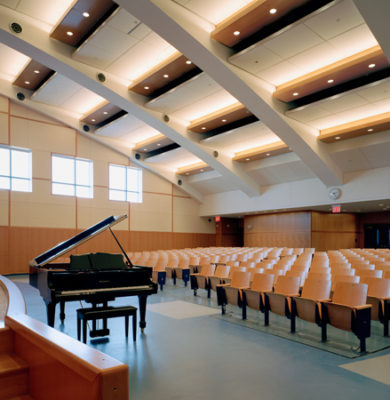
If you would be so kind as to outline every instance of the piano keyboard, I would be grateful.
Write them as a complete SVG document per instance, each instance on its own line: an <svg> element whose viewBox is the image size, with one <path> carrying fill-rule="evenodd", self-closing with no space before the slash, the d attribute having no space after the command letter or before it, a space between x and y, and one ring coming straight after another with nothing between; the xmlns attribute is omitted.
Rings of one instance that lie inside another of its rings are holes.
<svg viewBox="0 0 390 400"><path fill-rule="evenodd" d="M58 292L61 295L86 295L105 292L113 292L125 290L149 290L151 287L148 285L142 285L140 286L133 286L104 288L87 289L73 290L66 290Z"/></svg>

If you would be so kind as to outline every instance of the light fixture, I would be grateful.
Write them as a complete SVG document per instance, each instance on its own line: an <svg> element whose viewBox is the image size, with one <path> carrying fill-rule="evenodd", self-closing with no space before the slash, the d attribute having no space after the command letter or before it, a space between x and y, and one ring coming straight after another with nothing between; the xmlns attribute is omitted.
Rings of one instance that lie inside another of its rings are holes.
<svg viewBox="0 0 390 400"><path fill-rule="evenodd" d="M244 160L249 161L250 161L250 158L247 158Z"/></svg>
<svg viewBox="0 0 390 400"><path fill-rule="evenodd" d="M147 151L149 149L145 148L144 147L143 151Z"/></svg>
<svg viewBox="0 0 390 400"><path fill-rule="evenodd" d="M270 15L271 14L275 14L277 11L277 9L273 8L269 10Z"/></svg>
<svg viewBox="0 0 390 400"><path fill-rule="evenodd" d="M157 143L158 148L160 145L161 147L161 143Z"/></svg>
<svg viewBox="0 0 390 400"><path fill-rule="evenodd" d="M206 130L206 127L203 127L200 129L205 130Z"/></svg>
<svg viewBox="0 0 390 400"><path fill-rule="evenodd" d="M203 168L202 170L201 168L200 172L204 172Z"/></svg>
<svg viewBox="0 0 390 400"><path fill-rule="evenodd" d="M270 153L266 153L266 155L268 158L271 154Z"/></svg>
<svg viewBox="0 0 390 400"><path fill-rule="evenodd" d="M336 136L335 139L336 140L340 140L342 138L340 136Z"/></svg>
<svg viewBox="0 0 390 400"><path fill-rule="evenodd" d="M193 63L189 60L187 60L186 63L187 64L189 65Z"/></svg>
<svg viewBox="0 0 390 400"><path fill-rule="evenodd" d="M24 83L27 85L31 84L30 83L30 81L25 81Z"/></svg>
<svg viewBox="0 0 390 400"><path fill-rule="evenodd" d="M372 132L375 130L373 128L369 128L368 130L367 128L367 132Z"/></svg>
<svg viewBox="0 0 390 400"><path fill-rule="evenodd" d="M188 172L184 174L187 175L187 176L191 174Z"/></svg>
<svg viewBox="0 0 390 400"><path fill-rule="evenodd" d="M170 76L168 74L164 74L163 76L164 78L168 78Z"/></svg>
<svg viewBox="0 0 390 400"><path fill-rule="evenodd" d="M227 122L227 120L225 119L220 120L223 122Z"/></svg>
<svg viewBox="0 0 390 400"><path fill-rule="evenodd" d="M106 115L109 113L106 111L104 111L103 114Z"/></svg>
<svg viewBox="0 0 390 400"><path fill-rule="evenodd" d="M95 119L91 119L92 122L95 122L97 120Z"/></svg>
<svg viewBox="0 0 390 400"><path fill-rule="evenodd" d="M235 36L239 36L240 35L240 31L234 31L233 34Z"/></svg>
<svg viewBox="0 0 390 400"><path fill-rule="evenodd" d="M38 70L34 70L34 71L35 74L39 74L41 72Z"/></svg>
<svg viewBox="0 0 390 400"><path fill-rule="evenodd" d="M334 79L330 79L326 82L331 83L335 82L334 81Z"/></svg>
<svg viewBox="0 0 390 400"><path fill-rule="evenodd" d="M73 32L72 31L68 31L65 33L69 36L73 36Z"/></svg>
<svg viewBox="0 0 390 400"><path fill-rule="evenodd" d="M372 63L368 65L368 68L372 69L373 68L377 65L374 63Z"/></svg>
<svg viewBox="0 0 390 400"><path fill-rule="evenodd" d="M294 92L293 95L294 96L298 96L300 94L298 92Z"/></svg>
<svg viewBox="0 0 390 400"><path fill-rule="evenodd" d="M83 17L87 18L91 15L87 12L84 12L82 13Z"/></svg>
<svg viewBox="0 0 390 400"><path fill-rule="evenodd" d="M145 90L149 90L151 88L148 86L144 86L144 87Z"/></svg>

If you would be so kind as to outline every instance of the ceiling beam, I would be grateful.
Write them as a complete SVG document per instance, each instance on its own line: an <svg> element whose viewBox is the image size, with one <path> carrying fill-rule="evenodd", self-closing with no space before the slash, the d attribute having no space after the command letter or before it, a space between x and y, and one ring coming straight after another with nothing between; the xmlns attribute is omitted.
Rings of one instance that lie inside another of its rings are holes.
<svg viewBox="0 0 390 400"><path fill-rule="evenodd" d="M164 114L147 109L144 105L146 97L129 92L126 83L107 73L106 80L103 85L97 78L97 74L102 71L79 62L71 58L74 49L67 45L51 39L46 32L39 28L39 23L34 21L22 14L0 5L0 41L6 45L24 54L97 94L103 97L111 103L121 108L152 127L192 153L233 183L236 187L250 197L260 195L260 189L258 183L246 174L245 170L239 166L233 165L230 158L221 156L215 157L214 149L202 145L188 133L184 121L174 121L164 122ZM12 33L8 25L15 21L22 25L23 31L19 34Z"/></svg>
<svg viewBox="0 0 390 400"><path fill-rule="evenodd" d="M232 54L232 50L210 39L210 33L214 26L173 1L157 0L134 0L130 2L125 0L115 0L118 4L144 23L197 65L252 112L257 117L263 122L288 145L326 186L335 186L343 183L342 171L331 158L326 147L323 143L317 143L315 132L302 124L297 124L289 118L284 116L285 107L272 99L272 92L274 88L266 84L258 78L228 63L228 58Z"/></svg>
<svg viewBox="0 0 390 400"><path fill-rule="evenodd" d="M135 158L132 151L127 146L123 145L116 139L96 135L93 130L86 132L83 129L83 123L69 112L59 108L30 100L31 91L13 86L10 82L4 80L0 80L0 94L12 100L16 103L19 103L34 111L42 114L76 131L80 134L130 159L135 164L155 174L177 186L177 181L176 174L163 168L155 164L146 163ZM180 189L201 203L204 197L188 183L188 179L183 176ZM26 98L22 101L17 98L17 93L23 93Z"/></svg>
<svg viewBox="0 0 390 400"><path fill-rule="evenodd" d="M353 0L357 8L368 26L375 37L387 58L390 62L390 40L389 42L390 32L389 20L390 10L390 2L387 0L375 0L375 2L364 0Z"/></svg>

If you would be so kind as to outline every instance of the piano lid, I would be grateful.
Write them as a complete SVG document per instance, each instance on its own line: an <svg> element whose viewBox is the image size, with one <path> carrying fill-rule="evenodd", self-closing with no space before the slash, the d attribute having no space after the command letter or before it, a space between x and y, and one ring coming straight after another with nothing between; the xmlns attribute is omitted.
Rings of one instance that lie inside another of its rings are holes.
<svg viewBox="0 0 390 400"><path fill-rule="evenodd" d="M82 232L65 241L58 244L49 250L43 253L30 261L30 265L34 267L41 267L52 261L76 247L87 241L97 235L101 233L125 219L128 218L126 214L118 216L111 216L88 228Z"/></svg>

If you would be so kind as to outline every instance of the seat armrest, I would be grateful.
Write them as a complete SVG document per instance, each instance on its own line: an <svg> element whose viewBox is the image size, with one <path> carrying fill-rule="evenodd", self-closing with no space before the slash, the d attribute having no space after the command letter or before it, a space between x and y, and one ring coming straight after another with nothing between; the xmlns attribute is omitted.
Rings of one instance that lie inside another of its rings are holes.
<svg viewBox="0 0 390 400"><path fill-rule="evenodd" d="M370 304L365 304L367 305L355 306L353 307L354 309L359 310L367 309L372 308L372 305Z"/></svg>

